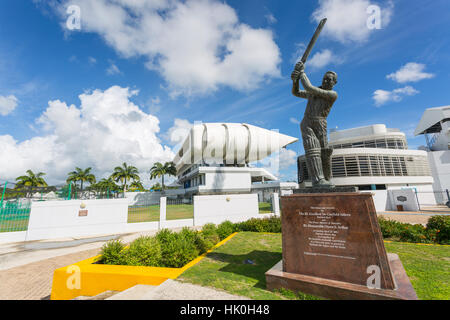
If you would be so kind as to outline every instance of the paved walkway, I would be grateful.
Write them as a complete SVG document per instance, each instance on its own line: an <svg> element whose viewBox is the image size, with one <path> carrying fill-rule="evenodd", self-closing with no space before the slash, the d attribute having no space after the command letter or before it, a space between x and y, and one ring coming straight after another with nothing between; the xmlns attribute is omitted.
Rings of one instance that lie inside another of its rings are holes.
<svg viewBox="0 0 450 320"><path fill-rule="evenodd" d="M48 299L50 295L54 270L83 260L89 258L98 254L103 244L112 239L116 239L120 238L124 243L129 243L135 239L142 235L153 235L158 231L147 231L138 233L117 235L78 239L73 238L38 241L23 243L0 244L0 300L33 300ZM175 231L182 229L172 229Z"/></svg>
<svg viewBox="0 0 450 320"><path fill-rule="evenodd" d="M437 215L442 215L446 216L450 215L450 208L443 206L435 206L433 207L424 207L420 209L422 210L418 212L400 211L392 211L378 212L377 215L382 216L390 220L394 220L399 222L413 224L421 224L425 226L431 217Z"/></svg>
<svg viewBox="0 0 450 320"><path fill-rule="evenodd" d="M378 213L378 217L382 216L387 219L397 221L402 223L417 224L421 224L425 226L430 218L432 217L432 215L414 214L400 214L396 213Z"/></svg>
<svg viewBox="0 0 450 320"><path fill-rule="evenodd" d="M56 257L35 262L1 271L0 272L0 300L41 300L50 298L51 289L54 270L83 260L98 254L99 249L93 249Z"/></svg>

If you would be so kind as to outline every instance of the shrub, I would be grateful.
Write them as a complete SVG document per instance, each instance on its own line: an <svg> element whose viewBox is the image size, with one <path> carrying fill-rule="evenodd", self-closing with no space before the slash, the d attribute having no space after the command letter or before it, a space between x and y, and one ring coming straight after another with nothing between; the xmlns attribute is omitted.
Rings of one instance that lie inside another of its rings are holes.
<svg viewBox="0 0 450 320"><path fill-rule="evenodd" d="M261 232L281 233L281 218L272 216L274 217L260 219L256 218L253 218L244 222L238 223L236 226L237 231Z"/></svg>
<svg viewBox="0 0 450 320"><path fill-rule="evenodd" d="M203 234L199 232L196 234L195 243L195 244L198 250L199 250L199 254L202 254L206 252L213 247L216 243L214 243L209 239L205 238Z"/></svg>
<svg viewBox="0 0 450 320"><path fill-rule="evenodd" d="M122 251L124 250L125 246L120 240L111 240L113 241L109 241L102 246L101 251L101 257L99 261L100 263L110 265L119 265L123 263L123 256Z"/></svg>
<svg viewBox="0 0 450 320"><path fill-rule="evenodd" d="M390 238L394 240L399 240L402 233L405 228L408 224L401 223L393 220L388 220L382 216L378 218L378 220L383 237L384 238Z"/></svg>
<svg viewBox="0 0 450 320"><path fill-rule="evenodd" d="M404 242L423 243L429 243L433 241L429 238L429 234L425 227L419 224L415 224L417 225L406 225L402 231L401 230L399 240Z"/></svg>
<svg viewBox="0 0 450 320"><path fill-rule="evenodd" d="M203 254L204 253L213 247L215 243L213 243L210 240L206 239L202 233L195 230L189 229L191 228L184 227L180 233L182 237L183 237L188 241L192 243L194 243L195 246L199 252L199 254Z"/></svg>
<svg viewBox="0 0 450 320"><path fill-rule="evenodd" d="M145 237L143 236L133 241L130 245L129 249L126 250L124 256L125 264L133 266L160 266L162 256L160 243L153 237Z"/></svg>
<svg viewBox="0 0 450 320"><path fill-rule="evenodd" d="M214 244L213 245L217 244L220 240L220 238L217 232L217 226L211 223L207 223L209 224L205 224L202 228L202 233L204 237L207 241L209 241Z"/></svg>
<svg viewBox="0 0 450 320"><path fill-rule="evenodd" d="M223 240L232 234L234 230L234 225L232 222L228 221L224 221L224 222L220 224L217 228L217 233L221 241L222 240Z"/></svg>
<svg viewBox="0 0 450 320"><path fill-rule="evenodd" d="M165 267L179 268L191 261L199 255L199 251L196 246L194 242L190 241L186 236L187 233L175 233L166 229L157 233L156 238L160 243L162 256L161 259L161 265Z"/></svg>
<svg viewBox="0 0 450 320"><path fill-rule="evenodd" d="M436 242L440 243L441 244L450 244L450 216L434 216L429 219L429 220L427 224L427 229L433 230L436 236Z"/></svg>
<svg viewBox="0 0 450 320"><path fill-rule="evenodd" d="M165 244L175 240L177 237L176 233L173 232L168 229L162 229L155 236L161 246L164 246Z"/></svg>

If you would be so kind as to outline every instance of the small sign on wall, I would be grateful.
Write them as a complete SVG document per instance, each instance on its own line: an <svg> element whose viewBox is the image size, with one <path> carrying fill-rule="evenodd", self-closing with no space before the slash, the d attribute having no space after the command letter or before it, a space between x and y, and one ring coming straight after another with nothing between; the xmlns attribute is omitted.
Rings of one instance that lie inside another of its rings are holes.
<svg viewBox="0 0 450 320"><path fill-rule="evenodd" d="M78 216L83 217L88 215L88 210L79 210L79 212Z"/></svg>

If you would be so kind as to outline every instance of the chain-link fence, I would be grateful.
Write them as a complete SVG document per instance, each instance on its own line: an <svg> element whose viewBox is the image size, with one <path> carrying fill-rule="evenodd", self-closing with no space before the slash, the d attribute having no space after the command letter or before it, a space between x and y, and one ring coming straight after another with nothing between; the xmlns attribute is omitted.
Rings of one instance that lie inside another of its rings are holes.
<svg viewBox="0 0 450 320"><path fill-rule="evenodd" d="M11 182L5 182L0 185L0 189L2 193L2 203L9 202L16 202L20 199L26 199L32 201L68 200L83 199L83 200L94 199L103 199L124 198L124 192L120 190L112 190L108 188L87 187L82 190L80 187L74 184L70 184L54 186L48 186L44 187L38 186L27 186L21 185Z"/></svg>

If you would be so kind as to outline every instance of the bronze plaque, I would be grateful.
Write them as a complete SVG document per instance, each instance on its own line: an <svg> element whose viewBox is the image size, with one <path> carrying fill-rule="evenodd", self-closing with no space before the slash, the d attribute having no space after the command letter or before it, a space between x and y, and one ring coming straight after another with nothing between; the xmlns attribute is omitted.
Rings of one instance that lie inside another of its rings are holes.
<svg viewBox="0 0 450 320"><path fill-rule="evenodd" d="M293 273L346 282L365 286L374 269L379 268L381 289L394 289L395 285L389 265L371 194L359 193L324 193L322 194L297 194L281 198L282 216L283 271Z"/></svg>
<svg viewBox="0 0 450 320"><path fill-rule="evenodd" d="M88 210L79 210L79 214L80 218L82 216L87 216L88 214Z"/></svg>

